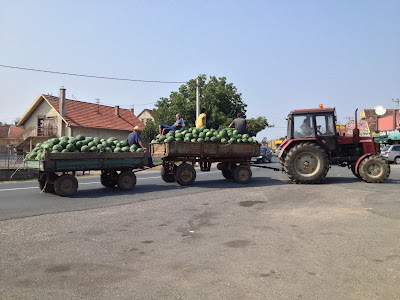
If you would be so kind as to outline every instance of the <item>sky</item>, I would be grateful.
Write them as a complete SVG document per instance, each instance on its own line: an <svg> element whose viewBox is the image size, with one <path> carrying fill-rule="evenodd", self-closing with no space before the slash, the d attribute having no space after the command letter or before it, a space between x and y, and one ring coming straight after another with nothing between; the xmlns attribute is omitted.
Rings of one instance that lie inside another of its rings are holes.
<svg viewBox="0 0 400 300"><path fill-rule="evenodd" d="M10 66L59 72L150 81L186 82L202 74L209 76L224 77L237 88L247 106L247 118L265 117L275 126L257 133L257 139L276 139L286 135L286 117L292 109L317 108L319 104L336 108L338 122L345 123L354 117L355 110L375 107L396 108L394 100L400 98L400 0L304 0L282 1L188 0L144 0L110 1L44 0L28 1L0 0L0 89L0 121L11 123L22 116L40 94L58 95L60 86L66 87L66 98L95 103L98 98L101 104L134 109L137 115L145 108L152 109L159 98L169 97L170 93L178 90L182 83L157 83L109 80L22 70L5 67Z"/></svg>

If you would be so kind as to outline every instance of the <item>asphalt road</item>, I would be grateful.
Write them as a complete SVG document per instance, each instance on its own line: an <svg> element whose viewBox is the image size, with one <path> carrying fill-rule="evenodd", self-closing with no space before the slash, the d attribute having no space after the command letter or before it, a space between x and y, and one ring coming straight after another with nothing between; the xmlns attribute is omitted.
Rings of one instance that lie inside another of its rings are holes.
<svg viewBox="0 0 400 300"><path fill-rule="evenodd" d="M204 173L198 172L195 184L189 188L163 182L157 172L140 172L135 190L128 192L101 187L98 177L80 178L78 191L73 197L65 198L50 194L40 194L36 181L0 184L0 299L398 299L400 292L400 166L392 165L391 177L383 184L368 184L358 180L348 169L333 167L322 184L312 185L296 185L289 182L285 174L263 169L253 168L253 179L248 185L240 185L224 179L217 169Z"/></svg>

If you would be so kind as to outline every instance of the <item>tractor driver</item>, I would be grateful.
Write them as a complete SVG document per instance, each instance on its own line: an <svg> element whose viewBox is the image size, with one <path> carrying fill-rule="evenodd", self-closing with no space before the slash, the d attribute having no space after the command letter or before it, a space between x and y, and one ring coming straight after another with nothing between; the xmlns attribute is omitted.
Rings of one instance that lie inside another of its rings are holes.
<svg viewBox="0 0 400 300"><path fill-rule="evenodd" d="M302 125L300 127L302 137L303 136L312 136L313 134L313 133L310 122L310 118L305 118Z"/></svg>

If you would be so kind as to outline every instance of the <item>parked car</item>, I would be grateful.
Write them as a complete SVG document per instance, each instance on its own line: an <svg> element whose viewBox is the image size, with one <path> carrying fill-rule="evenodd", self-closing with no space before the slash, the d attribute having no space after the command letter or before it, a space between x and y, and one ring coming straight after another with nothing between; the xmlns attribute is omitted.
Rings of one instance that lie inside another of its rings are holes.
<svg viewBox="0 0 400 300"><path fill-rule="evenodd" d="M396 144L398 145L389 145L384 147L381 152L380 156L385 159L389 161L389 162L393 162L397 164L400 164L400 144Z"/></svg>
<svg viewBox="0 0 400 300"><path fill-rule="evenodd" d="M272 151L270 147L261 146L260 149L260 156L254 157L252 157L251 161L254 162L258 163L262 163L271 162L272 156Z"/></svg>

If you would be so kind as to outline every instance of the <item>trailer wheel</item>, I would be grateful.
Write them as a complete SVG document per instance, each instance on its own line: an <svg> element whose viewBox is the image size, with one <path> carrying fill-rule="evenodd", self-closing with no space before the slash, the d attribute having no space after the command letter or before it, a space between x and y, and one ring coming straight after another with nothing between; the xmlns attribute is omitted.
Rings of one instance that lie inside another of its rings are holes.
<svg viewBox="0 0 400 300"><path fill-rule="evenodd" d="M118 177L117 183L118 187L122 190L130 190L134 188L136 184L136 176L132 171L128 170L127 171L123 171Z"/></svg>
<svg viewBox="0 0 400 300"><path fill-rule="evenodd" d="M222 174L225 179L232 179L234 178L233 173L234 172L228 169L224 169L223 171L222 169Z"/></svg>
<svg viewBox="0 0 400 300"><path fill-rule="evenodd" d="M252 177L252 172L249 166L245 165L240 165L236 167L233 172L233 177L235 181L235 182L243 184L249 183Z"/></svg>
<svg viewBox="0 0 400 300"><path fill-rule="evenodd" d="M289 178L295 183L311 184L318 183L324 179L329 169L328 155L324 149L316 143L304 142L296 145L288 151L284 159L284 169Z"/></svg>
<svg viewBox="0 0 400 300"><path fill-rule="evenodd" d="M390 167L387 161L380 157L374 156L370 156L361 161L359 168L359 174L363 180L369 183L380 183L384 181L389 177L390 173Z"/></svg>
<svg viewBox="0 0 400 300"><path fill-rule="evenodd" d="M39 175L38 181L40 190L46 193L53 193L55 192L54 187L54 181L57 179L58 175L54 173L50 174L51 178L47 179L47 174L45 173L43 173Z"/></svg>
<svg viewBox="0 0 400 300"><path fill-rule="evenodd" d="M175 178L176 182L180 184L182 186L186 186L191 185L194 183L196 176L196 172L193 166L189 164L185 163L183 163L176 169Z"/></svg>
<svg viewBox="0 0 400 300"><path fill-rule="evenodd" d="M58 195L63 197L70 196L76 192L78 187L78 182L75 176L68 174L64 174L59 177L55 180L54 185L55 193Z"/></svg>
<svg viewBox="0 0 400 300"><path fill-rule="evenodd" d="M164 166L163 166L161 170L161 178L166 182L175 182L175 178L174 174L170 174L169 175L168 170L166 170ZM174 173L176 168L174 166Z"/></svg>
<svg viewBox="0 0 400 300"><path fill-rule="evenodd" d="M113 186L114 188L117 183L117 179L118 175L116 171L106 171L102 172L100 179L101 184L106 187L112 188Z"/></svg>

